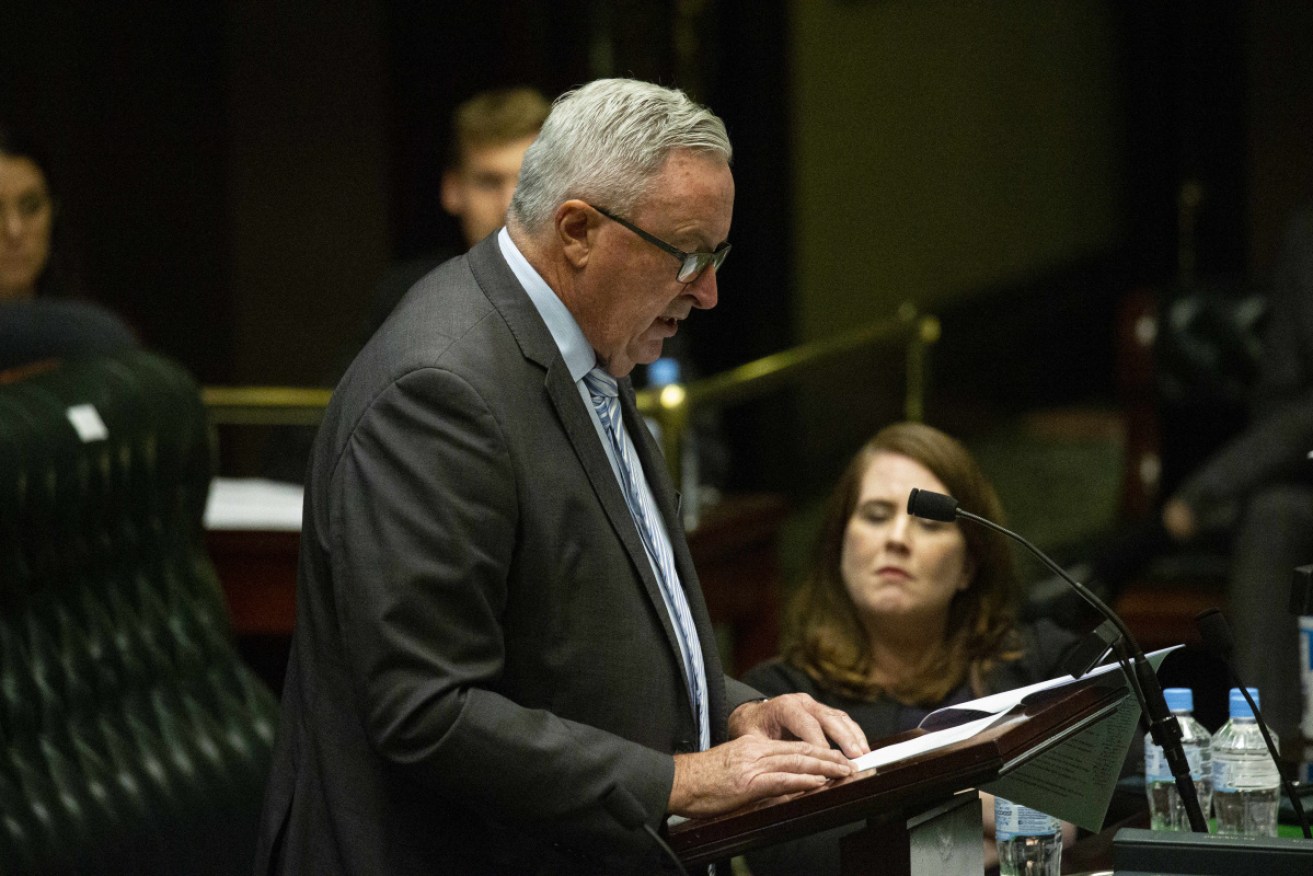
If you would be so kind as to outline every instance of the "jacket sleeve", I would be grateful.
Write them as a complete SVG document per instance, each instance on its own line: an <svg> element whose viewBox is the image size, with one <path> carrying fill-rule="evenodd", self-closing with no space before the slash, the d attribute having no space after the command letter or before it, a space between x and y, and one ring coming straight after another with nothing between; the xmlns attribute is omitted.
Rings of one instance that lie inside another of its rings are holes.
<svg viewBox="0 0 1313 876"><path fill-rule="evenodd" d="M727 675L725 679L726 691L727 715L732 714L736 708L745 703L765 698L766 695L747 684L737 680Z"/></svg>
<svg viewBox="0 0 1313 876"><path fill-rule="evenodd" d="M505 642L518 633L499 622L508 598L508 571L516 550L521 501L504 435L490 408L463 378L436 367L409 372L380 392L357 421L334 467L329 489L330 521L325 547L330 553L333 599L362 724L373 748L399 771L493 820L539 829L572 844L603 849L646 847L645 835L618 825L605 803L618 785L637 798L651 824L663 820L674 775L671 756L540 709L525 708L494 691L505 660Z"/></svg>

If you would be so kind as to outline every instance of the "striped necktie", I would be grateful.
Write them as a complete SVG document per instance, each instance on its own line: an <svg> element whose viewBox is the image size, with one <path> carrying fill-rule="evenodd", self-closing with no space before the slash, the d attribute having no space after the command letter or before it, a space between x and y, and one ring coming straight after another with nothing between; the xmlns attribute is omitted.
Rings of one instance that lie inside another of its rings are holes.
<svg viewBox="0 0 1313 876"><path fill-rule="evenodd" d="M623 426L616 379L599 368L594 368L583 377L619 467L624 495L632 517L656 573L665 603L673 621L679 643L691 700L694 705L702 751L711 746L707 713L705 668L698 637L684 590L680 584L668 538L661 538L654 528L660 524L649 490L641 489L634 472L640 467L633 444Z"/></svg>

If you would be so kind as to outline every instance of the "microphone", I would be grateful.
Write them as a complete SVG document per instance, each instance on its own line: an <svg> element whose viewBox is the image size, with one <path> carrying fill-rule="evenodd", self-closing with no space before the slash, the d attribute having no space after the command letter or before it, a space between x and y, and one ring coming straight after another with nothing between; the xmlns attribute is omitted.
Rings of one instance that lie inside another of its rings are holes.
<svg viewBox="0 0 1313 876"><path fill-rule="evenodd" d="M603 803L608 812L621 826L631 830L643 828L682 876L688 876L687 871L678 857L656 830L648 823L642 805L628 789L619 785L612 785L603 799Z"/></svg>
<svg viewBox="0 0 1313 876"><path fill-rule="evenodd" d="M1128 628L1117 614L1086 587L1074 579L1054 561L1024 537L992 521L960 508L958 501L949 496L915 488L910 491L907 508L910 515L945 522L965 518L1016 541L1068 584L1115 628L1116 636L1112 636L1107 627L1102 625L1097 632L1102 639L1107 634L1131 690L1136 697L1153 740L1163 751L1173 776L1192 830L1199 833L1208 833L1207 822L1200 805L1183 745L1180 726L1168 708L1154 670Z"/></svg>
<svg viewBox="0 0 1313 876"><path fill-rule="evenodd" d="M943 522L955 522L959 511L959 502L950 496L930 491L913 488L910 493L908 503L908 513L916 517Z"/></svg>
<svg viewBox="0 0 1313 876"><path fill-rule="evenodd" d="M1297 616L1313 615L1313 564L1298 567L1294 569L1289 605L1290 613Z"/></svg>
<svg viewBox="0 0 1313 876"><path fill-rule="evenodd" d="M1256 703L1236 671L1231 658L1234 651L1234 640L1228 623L1219 608L1210 608L1196 616L1196 625L1202 637L1205 647L1221 659L1250 707L1270 755L1276 767L1285 793L1290 801L1301 826L1305 838L1313 839L1313 833L1298 794L1284 769L1268 727Z"/></svg>

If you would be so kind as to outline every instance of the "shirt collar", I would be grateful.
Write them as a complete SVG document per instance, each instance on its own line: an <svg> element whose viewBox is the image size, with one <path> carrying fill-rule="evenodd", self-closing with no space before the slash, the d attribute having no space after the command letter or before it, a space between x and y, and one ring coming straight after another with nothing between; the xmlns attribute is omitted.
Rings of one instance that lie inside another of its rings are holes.
<svg viewBox="0 0 1313 876"><path fill-rule="evenodd" d="M504 226L498 233L499 247L510 268L528 295L552 336L574 381L578 382L596 363L597 357L570 311L541 276L525 258Z"/></svg>

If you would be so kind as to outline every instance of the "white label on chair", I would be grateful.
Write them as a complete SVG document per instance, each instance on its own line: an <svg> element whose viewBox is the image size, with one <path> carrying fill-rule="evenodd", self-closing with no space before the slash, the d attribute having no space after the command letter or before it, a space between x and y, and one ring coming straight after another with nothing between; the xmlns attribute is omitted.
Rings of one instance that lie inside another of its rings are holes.
<svg viewBox="0 0 1313 876"><path fill-rule="evenodd" d="M69 407L66 411L66 416L77 432L83 443L108 439L108 432L106 427L94 406L90 404L82 404Z"/></svg>

